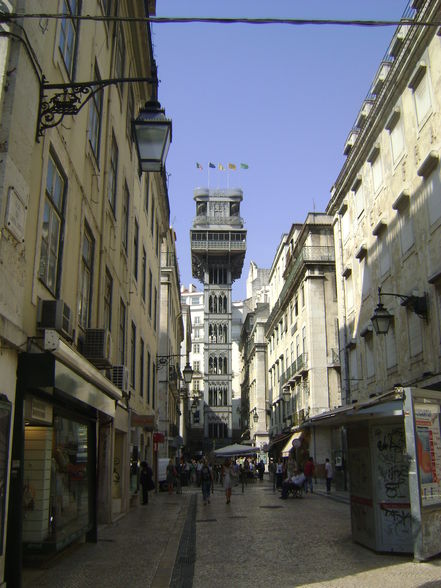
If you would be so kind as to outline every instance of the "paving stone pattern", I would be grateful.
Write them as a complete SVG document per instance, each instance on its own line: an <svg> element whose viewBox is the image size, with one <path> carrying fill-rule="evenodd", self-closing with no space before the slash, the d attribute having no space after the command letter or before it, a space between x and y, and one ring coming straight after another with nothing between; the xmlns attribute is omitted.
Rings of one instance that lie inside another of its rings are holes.
<svg viewBox="0 0 441 588"><path fill-rule="evenodd" d="M149 505L136 507L127 515L114 524L100 528L98 544L80 544L50 563L47 569L26 571L24 588L216 588L268 588L288 588L305 586L339 588L441 588L441 557L425 563L415 563L409 556L377 554L352 542L347 494L334 492L328 497L322 488L300 499L280 500L278 492L273 493L271 485L266 481L246 486L244 494L238 486L233 489L231 504L227 505L222 488L217 485L209 505L203 506L200 490L196 488L183 488L183 495L151 494Z"/></svg>

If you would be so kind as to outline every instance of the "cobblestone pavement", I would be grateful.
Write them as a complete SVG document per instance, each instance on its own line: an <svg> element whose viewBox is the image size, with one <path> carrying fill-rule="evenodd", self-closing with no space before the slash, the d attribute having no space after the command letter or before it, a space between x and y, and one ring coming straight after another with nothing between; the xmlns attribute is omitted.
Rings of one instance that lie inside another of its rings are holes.
<svg viewBox="0 0 441 588"><path fill-rule="evenodd" d="M185 488L182 495L152 494L149 506L138 506L116 523L100 529L98 544L81 544L51 563L48 569L26 572L24 588L165 588L169 586L176 588L266 587L286 588L307 586L337 588L441 588L441 557L425 563L415 563L407 556L377 554L352 542L347 497L342 491L327 497L320 488L301 499L280 500L268 482L248 484L243 495L239 486L234 488L231 504L227 505L221 487L216 486L209 505L203 506L199 489Z"/></svg>

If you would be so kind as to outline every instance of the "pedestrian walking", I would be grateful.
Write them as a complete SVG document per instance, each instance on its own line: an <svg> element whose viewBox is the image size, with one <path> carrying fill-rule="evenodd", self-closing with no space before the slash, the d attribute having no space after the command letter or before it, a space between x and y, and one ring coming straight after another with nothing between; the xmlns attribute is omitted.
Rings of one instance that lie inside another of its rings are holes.
<svg viewBox="0 0 441 588"><path fill-rule="evenodd" d="M176 469L173 463L173 459L170 459L166 469L166 480L168 487L168 492L170 495L173 491L174 485L177 475Z"/></svg>
<svg viewBox="0 0 441 588"><path fill-rule="evenodd" d="M282 487L283 477L284 476L283 465L281 458L279 458L276 465L276 486L279 490Z"/></svg>
<svg viewBox="0 0 441 588"><path fill-rule="evenodd" d="M223 489L224 487L226 498L226 504L229 504L231 500L232 488L232 479L234 474L230 459L227 458L224 463L222 467Z"/></svg>
<svg viewBox="0 0 441 588"><path fill-rule="evenodd" d="M308 488L311 493L313 493L313 476L315 467L314 466L314 462L313 457L309 457L304 467L305 481L305 492L308 493Z"/></svg>
<svg viewBox="0 0 441 588"><path fill-rule="evenodd" d="M259 480L262 481L264 476L265 466L263 460L260 460L260 461L257 466Z"/></svg>
<svg viewBox="0 0 441 588"><path fill-rule="evenodd" d="M276 465L274 462L273 458L270 458L269 467L268 467L270 478L272 482L273 488L273 492L275 492L276 486Z"/></svg>
<svg viewBox="0 0 441 588"><path fill-rule="evenodd" d="M142 500L143 498L142 505L148 504L148 492L154 489L155 486L153 480L153 471L148 465L146 461L142 461L140 465L141 466L140 475L140 482L142 489Z"/></svg>
<svg viewBox="0 0 441 588"><path fill-rule="evenodd" d="M212 487L213 481L213 476L211 468L208 463L206 459L204 459L202 465L200 472L201 476L201 484L203 500L203 504L206 505L210 503L210 495Z"/></svg>
<svg viewBox="0 0 441 588"><path fill-rule="evenodd" d="M333 469L331 464L328 458L326 458L325 463L326 488L328 494L329 494L331 490L331 484L333 476Z"/></svg>

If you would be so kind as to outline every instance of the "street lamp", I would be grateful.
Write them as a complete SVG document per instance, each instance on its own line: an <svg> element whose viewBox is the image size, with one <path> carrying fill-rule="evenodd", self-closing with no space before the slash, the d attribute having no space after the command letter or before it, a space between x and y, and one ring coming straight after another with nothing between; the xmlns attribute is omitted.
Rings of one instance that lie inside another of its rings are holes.
<svg viewBox="0 0 441 588"><path fill-rule="evenodd" d="M282 387L282 396L284 401L288 403L291 398L291 392L289 384Z"/></svg>
<svg viewBox="0 0 441 588"><path fill-rule="evenodd" d="M132 126L136 144L141 172L155 172L162 171L165 167L165 163L172 137L172 123L170 119L166 118L165 113L158 100L154 98L146 103L144 108L140 110L138 117L132 122Z"/></svg>
<svg viewBox="0 0 441 588"><path fill-rule="evenodd" d="M74 116L79 113L88 101L96 94L108 86L126 83L149 83L152 88L152 97L140 111L138 117L132 121L133 138L136 144L140 168L142 172L162 172L165 167L165 163L172 137L172 121L165 116L165 112L157 98L158 79L155 62L152 66L152 77L113 78L83 82L78 82L55 84L48 83L44 76L40 81L40 94L37 121L36 141L43 136L46 130L54 127L60 124L66 115Z"/></svg>
<svg viewBox="0 0 441 588"><path fill-rule="evenodd" d="M387 334L391 323L393 320L393 316L384 306L381 301L381 296L391 296L398 297L402 300L401 305L409 308L422 319L427 320L428 316L427 301L427 297L425 293L423 296L407 295L396 293L392 293L382 292L380 286L378 289L378 303L371 318L371 321L376 334Z"/></svg>
<svg viewBox="0 0 441 588"><path fill-rule="evenodd" d="M191 383L194 371L188 361L184 369L183 370L183 375L184 381L187 385Z"/></svg>
<svg viewBox="0 0 441 588"><path fill-rule="evenodd" d="M259 417L257 412L257 408L255 406L252 412L251 410L252 416L254 423L257 423L259 421Z"/></svg>

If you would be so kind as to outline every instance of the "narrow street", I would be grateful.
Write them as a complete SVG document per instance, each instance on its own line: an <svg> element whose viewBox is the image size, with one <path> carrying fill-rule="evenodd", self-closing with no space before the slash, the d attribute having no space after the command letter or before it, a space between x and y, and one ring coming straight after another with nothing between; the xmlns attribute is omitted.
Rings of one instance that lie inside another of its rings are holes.
<svg viewBox="0 0 441 588"><path fill-rule="evenodd" d="M267 480L248 485L242 495L240 487L234 488L231 504L227 505L221 487L216 486L210 505L204 506L198 488L183 488L183 495L151 494L149 505L136 507L116 523L100 528L98 544L83 544L69 550L68 557L62 556L52 562L43 570L29 570L25 572L24 588L81 588L85 587L172 588L254 587L275 586L281 588L297 586L342 587L434 588L441 586L441 557L426 563L414 563L410 557L377 554L352 542L347 497L342 493L327 497L320 486L315 494L296 499L280 500L278 492L274 493Z"/></svg>

